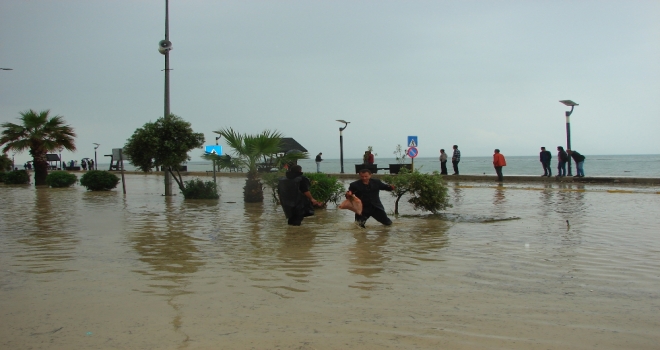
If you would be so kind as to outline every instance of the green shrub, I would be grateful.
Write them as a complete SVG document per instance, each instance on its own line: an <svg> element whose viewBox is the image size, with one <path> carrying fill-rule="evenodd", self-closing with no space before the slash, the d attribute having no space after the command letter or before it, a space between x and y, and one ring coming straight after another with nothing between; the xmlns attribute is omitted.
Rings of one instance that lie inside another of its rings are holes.
<svg viewBox="0 0 660 350"><path fill-rule="evenodd" d="M185 181L182 191L185 199L218 199L219 197L216 184L212 181L205 182L199 179L193 179L195 180Z"/></svg>
<svg viewBox="0 0 660 350"><path fill-rule="evenodd" d="M4 182L4 181L6 174L5 172L1 171L0 172L0 182Z"/></svg>
<svg viewBox="0 0 660 350"><path fill-rule="evenodd" d="M399 214L398 208L399 200L406 194L410 195L408 202L413 205L413 210L426 210L435 213L453 206L449 203L448 190L440 174L436 170L431 174L420 173L418 170L410 171L403 167L397 175L385 175L382 177L383 181L395 186L395 190L390 192L392 196L396 198L395 205L395 214Z"/></svg>
<svg viewBox="0 0 660 350"><path fill-rule="evenodd" d="M7 184L29 184L30 182L30 177L29 173L25 170L16 170L9 172L5 173L4 182Z"/></svg>
<svg viewBox="0 0 660 350"><path fill-rule="evenodd" d="M318 201L325 203L331 202L336 204L344 198L345 191L344 185L335 177L322 173L309 173L304 175L309 178L311 182L310 191L312 197Z"/></svg>
<svg viewBox="0 0 660 350"><path fill-rule="evenodd" d="M110 190L116 187L119 182L119 178L114 174L107 171L93 170L85 173L80 179L80 185L85 186L87 190L96 191L105 191Z"/></svg>
<svg viewBox="0 0 660 350"><path fill-rule="evenodd" d="M78 181L77 176L74 174L69 173L65 171L53 171L48 174L46 178L46 184L54 188L70 187Z"/></svg>
<svg viewBox="0 0 660 350"><path fill-rule="evenodd" d="M265 173L261 175L261 179L264 186L270 187L271 190L272 200L275 203L279 203L279 197L277 191L278 186L279 178L285 176L285 169L281 169L277 172L273 172Z"/></svg>

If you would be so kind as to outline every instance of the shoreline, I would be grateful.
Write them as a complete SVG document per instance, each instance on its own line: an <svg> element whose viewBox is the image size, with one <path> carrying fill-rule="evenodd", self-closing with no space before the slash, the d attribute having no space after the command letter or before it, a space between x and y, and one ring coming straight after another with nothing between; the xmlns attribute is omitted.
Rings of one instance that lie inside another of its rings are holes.
<svg viewBox="0 0 660 350"><path fill-rule="evenodd" d="M660 186L660 178L630 177L609 177L605 176L601 177L597 176L593 177L589 176L580 178L567 176L562 178L525 175L515 175L507 176L505 175L503 183L526 183L530 182L537 183L566 183L615 185L626 184L632 184ZM447 175L442 178L447 182L489 182L498 183L496 175ZM328 175L344 180L358 179L358 175L350 173L325 173ZM210 171L203 172L191 171L189 172L181 172L181 176L213 177L213 173ZM246 177L246 172L216 172L216 176L221 177ZM145 173L140 171L125 171L124 174L145 175L163 175L158 172ZM380 176L390 174L379 174L377 173L373 176L377 178ZM73 171L73 173L79 173L83 171ZM121 172L115 171L111 172L118 174Z"/></svg>

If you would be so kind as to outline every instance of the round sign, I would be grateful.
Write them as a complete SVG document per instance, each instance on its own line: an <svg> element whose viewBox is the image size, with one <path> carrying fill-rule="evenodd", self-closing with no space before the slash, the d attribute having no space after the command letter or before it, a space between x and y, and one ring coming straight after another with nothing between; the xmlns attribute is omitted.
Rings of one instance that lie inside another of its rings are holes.
<svg viewBox="0 0 660 350"><path fill-rule="evenodd" d="M410 147L409 149L408 147L406 154L407 152L408 157L413 158L417 157L419 152L418 153L418 149L415 147Z"/></svg>

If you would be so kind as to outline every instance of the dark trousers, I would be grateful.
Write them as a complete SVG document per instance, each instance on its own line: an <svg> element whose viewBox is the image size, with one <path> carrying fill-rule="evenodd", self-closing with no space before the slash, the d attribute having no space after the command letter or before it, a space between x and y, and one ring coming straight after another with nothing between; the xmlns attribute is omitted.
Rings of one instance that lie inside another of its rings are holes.
<svg viewBox="0 0 660 350"><path fill-rule="evenodd" d="M547 176L551 176L552 174L550 162L549 161L547 162L542 162L542 164L544 171L544 175Z"/></svg>
<svg viewBox="0 0 660 350"><path fill-rule="evenodd" d="M459 175L459 171L458 166L459 161L452 161L453 168L454 172L454 174Z"/></svg>
<svg viewBox="0 0 660 350"><path fill-rule="evenodd" d="M447 168L447 164L446 166L447 161L442 161L441 164L441 174L443 175L447 175L448 173Z"/></svg>
<svg viewBox="0 0 660 350"><path fill-rule="evenodd" d="M384 210L379 209L371 207L372 208L363 208L362 215L355 214L355 220L360 226L364 227L365 222L371 217L372 217L376 220L382 224L387 226L392 224L392 222L389 218Z"/></svg>
<svg viewBox="0 0 660 350"><path fill-rule="evenodd" d="M499 182L502 182L503 180L502 166L494 166L495 170L498 177Z"/></svg>

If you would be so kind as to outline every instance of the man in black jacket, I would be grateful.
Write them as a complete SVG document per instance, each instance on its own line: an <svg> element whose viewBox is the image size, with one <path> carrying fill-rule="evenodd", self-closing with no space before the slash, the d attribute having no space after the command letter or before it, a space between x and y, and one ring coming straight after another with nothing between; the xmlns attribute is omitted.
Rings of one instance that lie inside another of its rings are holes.
<svg viewBox="0 0 660 350"><path fill-rule="evenodd" d="M544 171L544 176L550 177L552 172L551 171L551 163L552 155L550 151L547 151L545 147L541 147L540 157L540 161L542 164Z"/></svg>
<svg viewBox="0 0 660 350"><path fill-rule="evenodd" d="M367 220L372 217L384 225L391 225L392 221L388 217L380 200L379 195L379 190L394 191L394 186L386 184L379 180L375 179L371 179L372 172L366 168L359 171L360 180L351 183L346 196L349 200L353 194L361 200L363 205L362 215L355 214L355 220L359 226L364 228Z"/></svg>
<svg viewBox="0 0 660 350"><path fill-rule="evenodd" d="M576 151L568 149L566 150L569 156L574 160L576 164L577 174L575 177L584 177L584 161L587 158Z"/></svg>
<svg viewBox="0 0 660 350"><path fill-rule="evenodd" d="M313 210L312 206L320 206L323 204L316 201L312 196L310 192L310 181L307 177L303 176L302 169L300 165L293 165L284 177L280 178L278 182L278 194L280 198L280 202L286 217L288 220L288 225L296 226L300 226L304 217L313 215Z"/></svg>

